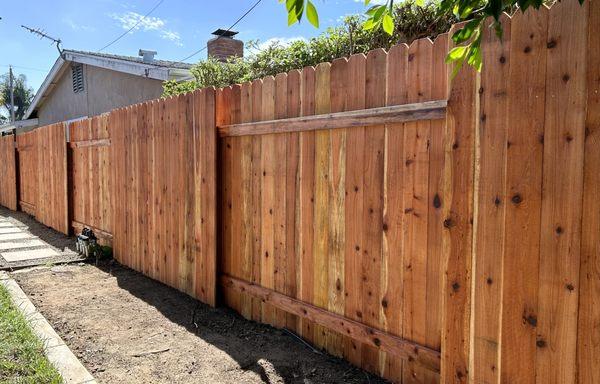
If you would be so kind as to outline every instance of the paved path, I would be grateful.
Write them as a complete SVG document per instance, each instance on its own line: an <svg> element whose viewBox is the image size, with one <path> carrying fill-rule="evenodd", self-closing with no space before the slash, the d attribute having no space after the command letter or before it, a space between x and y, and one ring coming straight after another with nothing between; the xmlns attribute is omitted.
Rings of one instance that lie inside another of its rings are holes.
<svg viewBox="0 0 600 384"><path fill-rule="evenodd" d="M76 253L68 249L60 250L52 246L33 234L26 225L14 218L0 215L0 269L11 269L15 268L76 260L80 258Z"/></svg>

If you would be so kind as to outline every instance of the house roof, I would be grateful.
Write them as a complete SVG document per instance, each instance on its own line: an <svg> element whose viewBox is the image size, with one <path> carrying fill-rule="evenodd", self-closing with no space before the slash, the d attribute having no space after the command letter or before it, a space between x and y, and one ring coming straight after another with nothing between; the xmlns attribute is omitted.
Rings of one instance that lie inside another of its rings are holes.
<svg viewBox="0 0 600 384"><path fill-rule="evenodd" d="M81 51L77 50L65 50L62 52L69 53L80 54L102 58L119 60L142 64L150 64L154 66L166 68L180 69L184 69L189 70L192 66L192 64L165 60L155 60L150 63L144 62L142 57L137 57L120 55L103 53L97 52Z"/></svg>
<svg viewBox="0 0 600 384"><path fill-rule="evenodd" d="M80 63L115 71L163 81L170 80L180 80L189 79L191 75L190 70L192 64L162 60L154 60L151 62L146 62L140 57L136 57L65 49L57 59L55 63L37 92L30 106L26 112L24 118L29 118L38 107L42 105L48 96L49 96L64 72L72 63Z"/></svg>
<svg viewBox="0 0 600 384"><path fill-rule="evenodd" d="M36 118L34 119L22 120L18 120L13 123L14 122L5 123L7 124L0 125L0 134L8 132L10 132L14 129L25 128L37 127L38 123L38 119Z"/></svg>

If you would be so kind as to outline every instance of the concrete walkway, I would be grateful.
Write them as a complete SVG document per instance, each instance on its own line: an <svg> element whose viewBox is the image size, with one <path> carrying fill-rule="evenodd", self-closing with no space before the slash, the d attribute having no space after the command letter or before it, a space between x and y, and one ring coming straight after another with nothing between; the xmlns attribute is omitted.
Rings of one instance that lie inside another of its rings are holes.
<svg viewBox="0 0 600 384"><path fill-rule="evenodd" d="M52 246L33 234L26 225L14 218L0 215L0 269L10 269L55 263L72 261L80 259L79 255L68 249L60 250Z"/></svg>

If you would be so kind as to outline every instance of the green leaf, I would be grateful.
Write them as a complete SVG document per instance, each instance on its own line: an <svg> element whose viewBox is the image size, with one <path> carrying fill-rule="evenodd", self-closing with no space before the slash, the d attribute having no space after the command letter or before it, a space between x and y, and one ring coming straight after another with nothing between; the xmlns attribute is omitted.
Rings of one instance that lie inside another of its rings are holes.
<svg viewBox="0 0 600 384"><path fill-rule="evenodd" d="M371 30L375 28L375 27L379 24L372 19L374 18L369 18L371 19L367 19L363 25L363 29L366 30Z"/></svg>
<svg viewBox="0 0 600 384"><path fill-rule="evenodd" d="M365 12L367 16L374 16L383 12L384 10L385 12L385 6L381 5L374 5Z"/></svg>
<svg viewBox="0 0 600 384"><path fill-rule="evenodd" d="M288 12L288 26L290 26L298 22L300 22L299 21L294 10Z"/></svg>
<svg viewBox="0 0 600 384"><path fill-rule="evenodd" d="M496 21L498 21L503 10L503 4L502 0L487 0L489 1L488 6L486 11L493 16Z"/></svg>
<svg viewBox="0 0 600 384"><path fill-rule="evenodd" d="M295 9L295 14L299 22L301 20L304 13L304 0L295 0L294 11Z"/></svg>
<svg viewBox="0 0 600 384"><path fill-rule="evenodd" d="M307 18L312 25L316 28L319 28L319 19L317 11L315 7L311 1L309 0L307 3L306 14Z"/></svg>
<svg viewBox="0 0 600 384"><path fill-rule="evenodd" d="M461 59L465 60L464 59L466 54L468 51L469 47L468 45L466 46L459 46L452 49L448 54L446 58L446 63L449 63L457 61Z"/></svg>
<svg viewBox="0 0 600 384"><path fill-rule="evenodd" d="M367 6L369 5L371 0L364 0L364 5Z"/></svg>
<svg viewBox="0 0 600 384"><path fill-rule="evenodd" d="M389 36L393 35L394 29L394 23L393 18L388 14L390 13L386 13L383 17L383 24L382 22L383 29Z"/></svg>
<svg viewBox="0 0 600 384"><path fill-rule="evenodd" d="M375 21L381 21L383 16L387 11L387 7L384 5L380 5L373 15Z"/></svg>
<svg viewBox="0 0 600 384"><path fill-rule="evenodd" d="M424 7L425 5L425 0L415 0L415 4L420 7Z"/></svg>
<svg viewBox="0 0 600 384"><path fill-rule="evenodd" d="M466 24L460 29L453 34L452 39L455 44L460 44L472 38L476 30L476 28L479 24L481 20L479 19L473 19Z"/></svg>

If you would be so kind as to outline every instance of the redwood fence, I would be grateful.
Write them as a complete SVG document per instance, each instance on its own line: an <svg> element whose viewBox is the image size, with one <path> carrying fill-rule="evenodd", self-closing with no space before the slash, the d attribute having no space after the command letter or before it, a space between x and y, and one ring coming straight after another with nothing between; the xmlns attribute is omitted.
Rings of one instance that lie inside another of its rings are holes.
<svg viewBox="0 0 600 384"><path fill-rule="evenodd" d="M0 203L13 209L16 205L65 234L88 225L112 248L118 261L210 304L224 303L248 318L292 330L315 345L396 382L413 383L600 383L600 200L600 2L566 0L549 8L503 17L504 34L500 42L490 29L483 36L484 69L479 74L466 67L453 79L443 59L451 45L447 34L394 47L221 89L207 89L168 99L147 102L67 125L58 124L18 136L0 141Z"/></svg>

